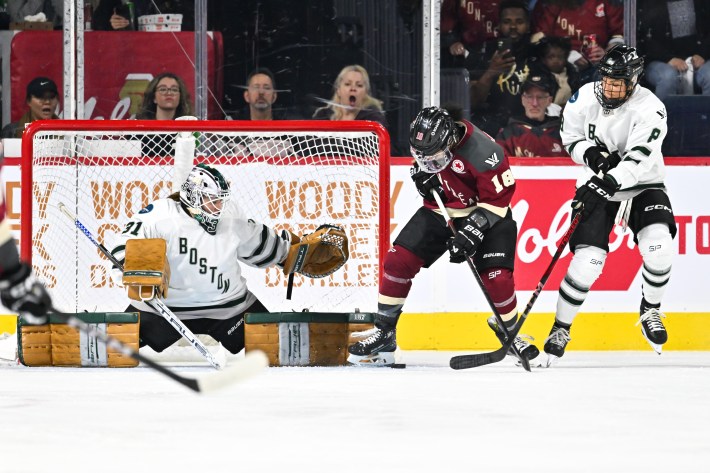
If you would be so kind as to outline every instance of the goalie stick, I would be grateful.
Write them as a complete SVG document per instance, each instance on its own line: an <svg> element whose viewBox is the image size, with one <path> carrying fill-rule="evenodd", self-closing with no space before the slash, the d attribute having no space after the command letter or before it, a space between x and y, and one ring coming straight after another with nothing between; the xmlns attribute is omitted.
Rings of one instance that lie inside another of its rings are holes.
<svg viewBox="0 0 710 473"><path fill-rule="evenodd" d="M507 344L509 349L511 348L520 361L523 368L527 371L531 371L529 360L521 354L520 350L513 344L516 337L510 334L490 295L486 289L480 275L477 270L472 256L467 256L466 260L471 271L487 301L500 328L505 337L505 344ZM455 237L457 232L454 224L449 215L440 197L433 188L431 192L449 228ZM461 369L454 366L453 357L449 365L455 369ZM503 353L504 357L507 351Z"/></svg>
<svg viewBox="0 0 710 473"><path fill-rule="evenodd" d="M212 354L207 348L190 330L167 306L157 295L154 299L143 301L158 314L167 321L216 369L223 369L222 365ZM59 203L59 207L60 211L73 221L75 225L116 267L123 271L123 266L101 243L96 240L92 234L71 212L63 203Z"/></svg>
<svg viewBox="0 0 710 473"><path fill-rule="evenodd" d="M516 325L510 333L508 341L500 348L492 352L464 355L455 356L450 359L450 367L457 370L470 368L498 362L504 359L514 340L517 336L520 330L553 270L570 238L577 226L581 218L581 210L574 217L567 231L563 236L551 261L531 297L524 311Z"/></svg>
<svg viewBox="0 0 710 473"><path fill-rule="evenodd" d="M155 370L194 391L200 393L212 392L244 380L256 374L268 365L268 359L262 351L250 351L243 360L236 361L232 366L218 372L213 372L198 378L184 377L173 371L142 355L117 339L105 333L94 326L83 321L75 315L58 312L52 307L51 311L54 317L60 318L70 326L90 336L98 339L105 343L108 347L145 365Z"/></svg>

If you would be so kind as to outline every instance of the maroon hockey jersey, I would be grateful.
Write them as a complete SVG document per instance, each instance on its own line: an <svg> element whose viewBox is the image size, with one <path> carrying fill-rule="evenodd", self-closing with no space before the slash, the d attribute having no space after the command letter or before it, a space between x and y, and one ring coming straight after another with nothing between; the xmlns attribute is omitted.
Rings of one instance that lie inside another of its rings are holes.
<svg viewBox="0 0 710 473"><path fill-rule="evenodd" d="M596 34L596 43L604 49L613 36L623 36L623 2L616 0L581 0L577 2L564 2L573 6L560 6L560 2L552 2L548 0L539 0L536 4L532 13L533 39L540 32L547 36L570 37L572 44L572 50L581 51L584 35Z"/></svg>
<svg viewBox="0 0 710 473"><path fill-rule="evenodd" d="M450 42L460 41L466 46L474 45L479 46L489 39L496 37L496 29L499 19L499 0L444 0L441 9L441 31L443 35L451 33L455 39Z"/></svg>
<svg viewBox="0 0 710 473"><path fill-rule="evenodd" d="M534 121L524 117L511 118L507 126L502 129L496 137L496 141L503 147L507 156L524 157L532 157L536 156L547 157L569 157L562 144L560 134L560 119L556 117L548 117L542 122Z"/></svg>
<svg viewBox="0 0 710 473"><path fill-rule="evenodd" d="M509 206L516 186L508 160L501 146L496 143L494 139L466 120L462 121L466 128L465 136L453 150L453 161L443 170L439 174L444 190L446 207L453 209L463 209L482 204L500 208L505 208ZM438 210L437 203L424 199L424 206L430 209Z"/></svg>

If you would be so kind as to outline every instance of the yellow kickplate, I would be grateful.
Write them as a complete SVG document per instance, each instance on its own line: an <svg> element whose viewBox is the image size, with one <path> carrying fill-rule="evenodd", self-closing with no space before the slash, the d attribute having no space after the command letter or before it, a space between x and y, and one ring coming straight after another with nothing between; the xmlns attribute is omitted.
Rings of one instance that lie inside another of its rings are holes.
<svg viewBox="0 0 710 473"><path fill-rule="evenodd" d="M397 341L400 348L414 350L490 350L501 346L486 321L491 313L404 313L400 319L397 329ZM641 333L640 326L635 325L639 318L638 313L580 313L576 318L571 331L572 340L568 346L568 350L644 350L650 347ZM697 351L710 350L710 333L706 329L710 320L710 313L666 313L667 317L663 320L669 335L669 341L664 345L663 350L676 350ZM541 349L554 320L554 313L536 313L529 316L520 332L534 337L534 343Z"/></svg>

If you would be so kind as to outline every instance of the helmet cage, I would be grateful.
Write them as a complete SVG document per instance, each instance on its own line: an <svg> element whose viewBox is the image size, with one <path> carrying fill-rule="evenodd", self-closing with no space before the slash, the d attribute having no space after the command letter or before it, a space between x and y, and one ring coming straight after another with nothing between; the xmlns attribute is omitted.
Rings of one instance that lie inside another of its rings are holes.
<svg viewBox="0 0 710 473"><path fill-rule="evenodd" d="M637 55L635 48L628 47L624 45L619 45L608 51L602 59L598 67L599 74L601 75L601 79L595 82L594 87L595 96L604 110L612 110L621 106L631 97L643 71L644 62L642 58ZM625 92L621 97L608 98L604 93L604 78L622 80L625 86Z"/></svg>
<svg viewBox="0 0 710 473"><path fill-rule="evenodd" d="M185 182L181 185L180 196L181 202L193 218L209 233L214 235L224 207L231 195L229 187L221 174L214 168L200 164L193 168Z"/></svg>
<svg viewBox="0 0 710 473"><path fill-rule="evenodd" d="M456 127L454 121L448 112L444 109L436 107L428 107L420 111L410 127L410 151L421 169L428 173L437 173L444 169L453 159L453 154L450 149L456 144Z"/></svg>
<svg viewBox="0 0 710 473"><path fill-rule="evenodd" d="M426 155L413 147L410 147L410 150L421 170L427 173L437 173L444 169L453 159L453 154L448 147L431 155Z"/></svg>

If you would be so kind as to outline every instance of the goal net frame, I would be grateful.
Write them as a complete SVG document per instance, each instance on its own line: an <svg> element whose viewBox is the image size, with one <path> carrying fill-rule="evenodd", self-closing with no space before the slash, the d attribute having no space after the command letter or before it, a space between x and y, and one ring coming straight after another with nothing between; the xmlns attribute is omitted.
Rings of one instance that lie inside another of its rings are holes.
<svg viewBox="0 0 710 473"><path fill-rule="evenodd" d="M67 187L75 186L76 192L71 202L64 202L77 216L98 241L111 250L112 241L97 227L99 223L80 210L86 206L98 208L96 202L86 202L93 186L94 192L101 186L93 181L88 185L84 172L96 172L96 182L113 174L105 170L126 172L128 177L115 179L130 179L137 174L149 185L155 185L148 176L154 167L163 172L175 173L178 166L173 160L177 154L151 157L140 152L138 157L94 151L97 156L78 152L78 143L100 142L100 150L106 148L116 149L136 138L159 134L188 137L195 142L196 152L193 161L214 165L224 173L228 180L232 180L231 171L245 168L239 160L245 158L244 154L250 153L253 160L248 162L256 169L262 165L267 173L272 170L294 173L293 180L306 179L310 182L327 183L333 206L362 205L356 200L363 196L352 191L354 198L339 194L341 187L349 189L356 186L350 184L368 179L377 182L364 187L376 188L376 196L365 196L364 202L377 207L371 223L372 228L365 226L371 233L374 227L376 235L357 236L351 233L351 250L360 241L375 237L374 246L367 247L362 244L360 250L374 251L372 266L366 290L358 286L357 276L347 283L353 290L368 294L364 299L345 297L343 304L320 301L335 305L331 307L318 306L319 287L339 286L332 278L347 277L349 273L339 276L343 269L328 278L306 281L298 274L292 302L284 303L286 278L281 275L277 285L280 302L273 308L257 290L264 278L254 280L252 270L262 271L240 263L247 279L247 285L271 311L298 310L309 310L351 312L355 310L374 311L383 258L390 246L390 142L388 132L379 123L363 121L306 121L302 120L262 121L244 121L182 120L170 121L135 120L44 120L31 123L23 134L21 170L21 220L20 249L22 260L34 264L39 278L46 282L59 310L67 310L70 303L60 303L72 298L65 295L57 297L56 291L68 290L59 282L38 265L40 261L46 261L47 253L56 252L63 256L64 250L47 250L44 242L58 241L61 237L72 239L68 244L76 253L77 274L86 270L79 261L85 253L95 264L103 266L105 287L101 286L102 290L109 288L120 293L125 303L124 307L104 307L100 304L93 305L79 299L78 293L84 289L79 275L73 282L76 302L70 311L123 310L130 302L121 289L113 286L108 275L110 264L86 237L80 233L66 217L62 218L54 209L59 202L50 199L43 200L52 179L57 179L51 186L59 186L72 179L60 176L65 171L70 171L78 176L75 183L67 182ZM241 156L231 156L227 153L210 151L216 137L244 137L275 140L280 139L311 140L315 143L313 151L307 151L293 144L286 153L282 150L274 156L247 151ZM319 224L332 223L352 228L356 227L347 215L340 221L325 218L302 225L294 220L294 233L309 232ZM342 149L341 143L359 143L361 139L377 151L362 151L363 156L356 156L352 148ZM68 146L66 156L52 151L42 151L42 140L60 142L57 146ZM127 210L112 222L113 232L125 225L130 216ZM252 217L246 208L246 216L276 228L290 228L282 221L276 224L256 215ZM232 198L241 204L241 199L248 200L234 181ZM255 176L253 180L257 183L269 178L268 174L261 177ZM355 258L347 263L357 265L357 248ZM94 289L94 276L92 272L90 290ZM118 141L113 148L107 145L114 139ZM98 291L98 300L102 301L104 292ZM43 166L42 159L53 161ZM137 212L141 207L134 206L133 211ZM375 152L377 156L364 156ZM332 290L338 293L343 287ZM318 173L323 172L321 182ZM269 271L281 271L270 267ZM176 185L172 182L172 192ZM298 297L300 291L304 297Z"/></svg>

